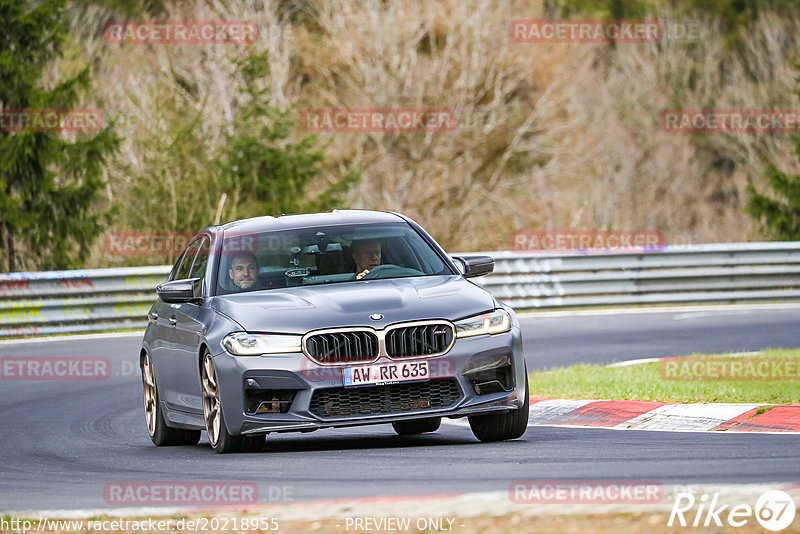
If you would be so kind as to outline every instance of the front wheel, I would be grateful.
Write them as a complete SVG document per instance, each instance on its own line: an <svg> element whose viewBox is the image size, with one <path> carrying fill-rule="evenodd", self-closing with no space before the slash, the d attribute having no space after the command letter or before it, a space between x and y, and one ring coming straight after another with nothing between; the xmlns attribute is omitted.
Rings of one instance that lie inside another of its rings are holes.
<svg viewBox="0 0 800 534"><path fill-rule="evenodd" d="M521 437L526 432L529 415L529 390L527 372L525 370L525 376L526 384L522 407L514 411L494 414L478 415L468 417L469 423L475 437L484 442L500 441L514 439Z"/></svg>
<svg viewBox="0 0 800 534"><path fill-rule="evenodd" d="M238 452L244 450L251 452L259 451L263 447L265 435L261 434L251 436L233 435L228 432L224 419L221 403L221 399L216 371L211 354L206 352L203 359L201 374L203 409L205 424L210 444L217 453L225 453Z"/></svg>
<svg viewBox="0 0 800 534"><path fill-rule="evenodd" d="M399 435L415 435L430 432L435 432L440 427L441 421L440 417L417 420L392 423L395 432Z"/></svg>

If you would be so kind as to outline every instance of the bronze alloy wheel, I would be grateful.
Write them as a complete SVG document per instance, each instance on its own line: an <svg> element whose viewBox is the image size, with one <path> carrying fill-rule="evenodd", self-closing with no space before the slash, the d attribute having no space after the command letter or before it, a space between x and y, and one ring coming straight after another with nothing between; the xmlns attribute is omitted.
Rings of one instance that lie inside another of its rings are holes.
<svg viewBox="0 0 800 534"><path fill-rule="evenodd" d="M258 452L264 447L266 433L260 433L245 435L232 435L228 432L223 415L217 375L211 354L206 352L204 356L201 374L203 409L206 430L212 447L217 453L243 452Z"/></svg>
<svg viewBox="0 0 800 534"><path fill-rule="evenodd" d="M221 406L217 381L216 373L211 355L207 353L204 358L203 364L202 381L202 388L203 410L206 429L212 447L217 448L219 440L221 423Z"/></svg>
<svg viewBox="0 0 800 534"><path fill-rule="evenodd" d="M149 355L146 355L142 368L142 374L144 394L144 407L147 426L151 438L155 435L156 429L157 407L157 396L153 368Z"/></svg>
<svg viewBox="0 0 800 534"><path fill-rule="evenodd" d="M200 440L200 430L172 427L167 424L160 402L154 365L149 354L145 352L141 363L144 407L146 422L151 439L156 446L189 445L195 445Z"/></svg>

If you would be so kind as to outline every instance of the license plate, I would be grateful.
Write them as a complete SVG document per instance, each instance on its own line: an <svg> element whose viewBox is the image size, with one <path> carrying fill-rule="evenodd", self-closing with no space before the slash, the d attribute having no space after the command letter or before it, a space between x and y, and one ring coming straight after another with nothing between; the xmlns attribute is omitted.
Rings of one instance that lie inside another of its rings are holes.
<svg viewBox="0 0 800 534"><path fill-rule="evenodd" d="M424 380L429 380L429 370L427 361L420 362L405 362L363 365L343 368L343 386L381 385Z"/></svg>

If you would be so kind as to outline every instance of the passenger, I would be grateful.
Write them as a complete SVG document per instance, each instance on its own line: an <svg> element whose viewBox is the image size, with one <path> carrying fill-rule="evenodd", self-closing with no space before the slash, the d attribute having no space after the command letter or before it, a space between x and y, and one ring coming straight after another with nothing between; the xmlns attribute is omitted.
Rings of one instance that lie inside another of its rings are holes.
<svg viewBox="0 0 800 534"><path fill-rule="evenodd" d="M376 239L366 239L352 242L351 249L353 259L356 265L356 279L360 280L373 269L381 264L381 259L382 245L380 240Z"/></svg>

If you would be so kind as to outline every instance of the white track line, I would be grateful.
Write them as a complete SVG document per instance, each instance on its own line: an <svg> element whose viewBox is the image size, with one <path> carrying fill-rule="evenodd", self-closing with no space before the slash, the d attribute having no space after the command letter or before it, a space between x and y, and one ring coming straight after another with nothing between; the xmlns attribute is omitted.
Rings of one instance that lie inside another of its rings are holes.
<svg viewBox="0 0 800 534"><path fill-rule="evenodd" d="M661 356L654 358L649 358L639 359L617 362L610 364L605 366L609 368L620 367L624 367L643 364L652 363L656 363L662 360Z"/></svg>
<svg viewBox="0 0 800 534"><path fill-rule="evenodd" d="M518 311L518 316L522 319L549 317L558 317L604 315L640 314L649 313L673 313L720 312L743 311L791 309L800 309L800 303L778 303L774 304L739 304L710 306L706 305L700 305L694 306L690 304L683 306L655 307L623 308L600 309L594 310L536 311Z"/></svg>
<svg viewBox="0 0 800 534"><path fill-rule="evenodd" d="M616 362L606 365L607 368L622 367L651 363L656 363L666 358L673 358L671 357L657 357L655 358L647 358L623 361L621 362ZM718 356L731 357L741 357L758 355L764 351L750 351L748 352L723 353ZM688 357L692 355L683 355L681 356L674 356L675 358Z"/></svg>
<svg viewBox="0 0 800 534"><path fill-rule="evenodd" d="M6 340L0 340L0 346L5 345L23 344L43 342L74 341L86 340L105 339L136 337L143 338L144 331L133 331L131 332L121 332L107 333L87 334L40 337L35 337Z"/></svg>

